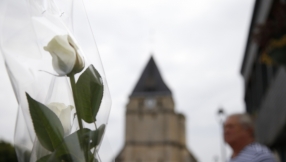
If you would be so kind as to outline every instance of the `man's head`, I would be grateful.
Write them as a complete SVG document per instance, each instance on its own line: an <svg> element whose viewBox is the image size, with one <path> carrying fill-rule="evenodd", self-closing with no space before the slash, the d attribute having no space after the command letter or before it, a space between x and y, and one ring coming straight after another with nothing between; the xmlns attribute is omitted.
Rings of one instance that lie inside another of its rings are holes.
<svg viewBox="0 0 286 162"><path fill-rule="evenodd" d="M228 117L224 124L224 138L227 143L232 147L238 144L247 144L253 141L254 139L253 122L249 115L245 114L234 114L229 116Z"/></svg>

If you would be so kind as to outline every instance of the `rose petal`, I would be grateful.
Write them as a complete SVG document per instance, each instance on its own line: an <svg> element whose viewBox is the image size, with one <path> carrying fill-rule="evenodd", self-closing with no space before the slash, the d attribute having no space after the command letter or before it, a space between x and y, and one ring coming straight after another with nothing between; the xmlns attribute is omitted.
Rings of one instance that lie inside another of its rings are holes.
<svg viewBox="0 0 286 162"><path fill-rule="evenodd" d="M44 47L44 50L48 51L51 55L53 60L52 59L54 69L58 74L63 75L69 74L72 70L75 64L76 60L76 50L70 44L69 40L68 35L57 35L50 41L46 47Z"/></svg>

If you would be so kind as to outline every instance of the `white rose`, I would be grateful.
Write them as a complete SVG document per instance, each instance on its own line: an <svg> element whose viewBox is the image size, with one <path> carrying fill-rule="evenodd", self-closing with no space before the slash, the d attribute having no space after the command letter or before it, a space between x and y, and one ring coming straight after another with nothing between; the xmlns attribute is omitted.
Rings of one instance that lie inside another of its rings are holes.
<svg viewBox="0 0 286 162"><path fill-rule="evenodd" d="M73 106L66 106L65 104L61 103L51 103L46 106L51 109L59 118L61 122L64 129L64 134L67 135L70 133L71 129L71 112L73 108ZM49 154L49 151L44 148L38 140L36 140L34 144L33 152L31 156L37 156L34 158L38 159L44 156Z"/></svg>
<svg viewBox="0 0 286 162"><path fill-rule="evenodd" d="M51 54L52 58L53 67L56 72L60 75L68 75L77 73L81 71L84 67L84 61L83 57L79 54L79 50L78 46L77 46L69 35L57 35L48 43L49 44L43 48Z"/></svg>
<svg viewBox="0 0 286 162"><path fill-rule="evenodd" d="M71 112L74 107L70 105L68 106L64 105L66 104L60 103L51 103L46 106L49 107L59 118L61 122L64 129L64 134L67 135L70 133L71 127Z"/></svg>

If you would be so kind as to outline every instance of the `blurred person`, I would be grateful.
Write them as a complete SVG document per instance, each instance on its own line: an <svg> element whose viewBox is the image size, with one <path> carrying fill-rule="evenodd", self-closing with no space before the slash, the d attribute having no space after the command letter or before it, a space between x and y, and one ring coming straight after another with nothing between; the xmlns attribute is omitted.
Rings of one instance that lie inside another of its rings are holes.
<svg viewBox="0 0 286 162"><path fill-rule="evenodd" d="M233 114L229 116L228 116L224 124L224 139L226 143L230 146L233 152L231 158L228 162L276 162L270 150L266 147L254 141L254 127L253 122L250 116L246 114Z"/></svg>

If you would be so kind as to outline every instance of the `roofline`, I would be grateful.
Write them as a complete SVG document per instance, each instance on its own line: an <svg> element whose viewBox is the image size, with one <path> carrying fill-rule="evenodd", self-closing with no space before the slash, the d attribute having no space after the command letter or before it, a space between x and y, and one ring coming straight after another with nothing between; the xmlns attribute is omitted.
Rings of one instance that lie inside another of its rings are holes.
<svg viewBox="0 0 286 162"><path fill-rule="evenodd" d="M156 63L154 58L152 54L151 56L144 68L135 86L132 91L130 96L144 96L148 95L152 96L157 95L172 95L172 93L170 89L165 82L162 75L160 70ZM146 81L145 80L149 78L150 75L150 73L155 82L155 86L156 86L155 90L147 90L146 87L148 88L148 85L146 85Z"/></svg>
<svg viewBox="0 0 286 162"><path fill-rule="evenodd" d="M246 59L246 57L250 47L250 43L252 39L252 32L255 25L255 22L254 22L256 19L256 17L258 13L258 8L260 7L258 7L261 2L260 0L256 0L255 3L255 4L253 8L251 23L250 23L248 35L247 41L245 46L246 46L244 53L243 61L242 64L240 72L242 75L245 69Z"/></svg>
<svg viewBox="0 0 286 162"><path fill-rule="evenodd" d="M141 93L137 93L129 95L129 98L133 98L134 96L134 98L139 97L143 97L145 98L148 97L146 98L151 97L166 97L171 96L172 98L172 93L157 92L156 93L152 92L147 93L149 92L143 92Z"/></svg>

